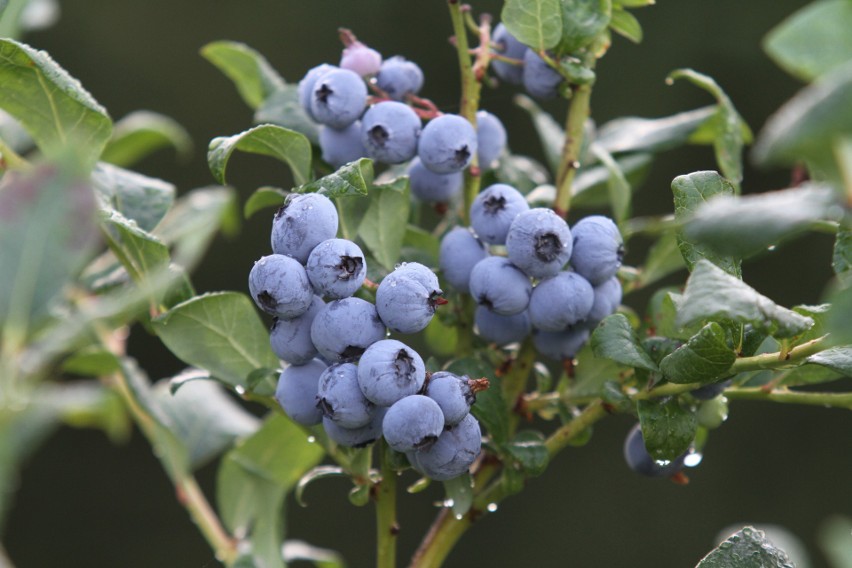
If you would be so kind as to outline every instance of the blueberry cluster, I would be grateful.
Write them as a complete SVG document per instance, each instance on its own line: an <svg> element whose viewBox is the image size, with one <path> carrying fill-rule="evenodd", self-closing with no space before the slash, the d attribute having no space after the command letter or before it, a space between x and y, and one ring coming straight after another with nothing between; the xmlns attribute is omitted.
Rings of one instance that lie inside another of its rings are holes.
<svg viewBox="0 0 852 568"><path fill-rule="evenodd" d="M549 209L529 207L522 194L509 185L498 183L485 188L472 203L470 210L471 228L457 227L445 234L441 242L439 262L444 278L456 290L470 294L476 302L475 325L480 337L501 346L520 341L532 333L535 346L541 354L560 361L573 358L589 337L590 332L601 320L615 311L621 303L622 287L615 274L621 264L623 251L622 238L615 223L607 217L595 215L582 218L571 230L565 221ZM505 250L506 256L491 255L490 248Z"/></svg>
<svg viewBox="0 0 852 568"><path fill-rule="evenodd" d="M335 168L363 157L387 164L402 164L408 162L407 170L413 195L424 202L448 202L460 193L463 182L463 170L470 165L476 154L480 169L487 169L496 162L506 145L506 131L499 119L487 111L478 111L476 129L467 119L455 114L442 114L428 101L417 96L423 86L424 76L418 65L398 55L384 60L378 52L355 40L344 49L339 66L321 64L308 71L298 85L299 101L309 117L321 125L319 143L323 160ZM424 127L423 118L429 119Z"/></svg>
<svg viewBox="0 0 852 568"><path fill-rule="evenodd" d="M518 40L507 30L503 24L498 24L495 28L492 36L493 44L497 53L502 58L493 60L491 65L499 78L508 83L520 85L533 97L544 100L556 97L564 80L562 76L555 70L534 50L525 45Z"/></svg>
<svg viewBox="0 0 852 568"><path fill-rule="evenodd" d="M420 332L429 324L438 305L445 303L436 274L419 263L402 263L377 286L375 303L353 296L364 284L367 268L364 255L355 242L337 238L338 216L334 204L320 193L291 194L274 217L271 235L272 254L257 260L249 275L249 292L259 308L275 317L270 334L271 349L289 366L281 373L275 396L287 415L300 425L322 425L330 438L341 445L362 447L383 436L392 449L407 454L413 467L431 479L446 480L465 473L481 449L481 434L478 422L469 411L481 382L444 372L427 375L421 355L402 342L387 338L387 329L404 334Z"/></svg>

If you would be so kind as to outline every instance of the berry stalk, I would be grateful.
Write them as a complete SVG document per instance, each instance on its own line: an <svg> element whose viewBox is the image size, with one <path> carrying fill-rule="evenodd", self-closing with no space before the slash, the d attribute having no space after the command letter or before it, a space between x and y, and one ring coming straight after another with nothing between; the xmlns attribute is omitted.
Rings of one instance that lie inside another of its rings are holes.
<svg viewBox="0 0 852 568"><path fill-rule="evenodd" d="M396 568L396 547L399 528L396 517L396 473L392 467L389 449L386 442L381 441L379 447L379 457L381 477L381 481L374 486L374 496L376 503L377 555L376 568Z"/></svg>

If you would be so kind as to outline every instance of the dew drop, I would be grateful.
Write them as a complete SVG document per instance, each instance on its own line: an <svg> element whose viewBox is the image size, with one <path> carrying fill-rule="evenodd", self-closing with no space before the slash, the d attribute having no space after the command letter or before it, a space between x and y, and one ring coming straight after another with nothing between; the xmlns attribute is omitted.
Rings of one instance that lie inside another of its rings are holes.
<svg viewBox="0 0 852 568"><path fill-rule="evenodd" d="M703 458L703 453L693 450L691 450L684 459L684 465L687 467L695 467L700 464Z"/></svg>
<svg viewBox="0 0 852 568"><path fill-rule="evenodd" d="M487 505L487 510L492 513L497 511L498 507L499 506L495 503L491 503Z"/></svg>
<svg viewBox="0 0 852 568"><path fill-rule="evenodd" d="M307 439L308 443L316 443L316 438L313 436L308 436Z"/></svg>
<svg viewBox="0 0 852 568"><path fill-rule="evenodd" d="M661 467L665 467L672 463L671 460L655 460L655 464Z"/></svg>
<svg viewBox="0 0 852 568"><path fill-rule="evenodd" d="M451 498L447 498L449 499L444 500L442 504L445 507L450 508L454 506L454 500Z"/></svg>
<svg viewBox="0 0 852 568"><path fill-rule="evenodd" d="M771 245L767 247L767 250L771 252L776 250L776 245Z"/></svg>
<svg viewBox="0 0 852 568"><path fill-rule="evenodd" d="M456 520L462 521L461 520L463 519L463 515L459 514L456 514L455 516Z"/></svg>
<svg viewBox="0 0 852 568"><path fill-rule="evenodd" d="M240 395L244 395L246 392L245 388L239 385L238 384L235 388L236 393Z"/></svg>

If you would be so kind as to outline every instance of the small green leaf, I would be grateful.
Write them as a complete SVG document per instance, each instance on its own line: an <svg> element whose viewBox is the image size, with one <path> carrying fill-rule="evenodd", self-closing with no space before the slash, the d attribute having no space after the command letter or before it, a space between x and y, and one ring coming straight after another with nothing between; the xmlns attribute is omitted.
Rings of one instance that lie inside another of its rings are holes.
<svg viewBox="0 0 852 568"><path fill-rule="evenodd" d="M319 127L309 116L299 101L297 85L288 85L271 94L256 111L253 118L254 124L274 124L302 133L314 144L318 144L319 136Z"/></svg>
<svg viewBox="0 0 852 568"><path fill-rule="evenodd" d="M728 346L724 329L720 325L711 322L704 327L683 345L660 361L660 370L670 382L683 384L696 382L707 383L712 382L726 373L736 359L736 354L733 349Z"/></svg>
<svg viewBox="0 0 852 568"><path fill-rule="evenodd" d="M640 400L637 405L641 428L647 452L656 460L667 461L675 460L687 450L695 437L697 429L697 422L694 413L682 407L677 398L666 398L668 399Z"/></svg>
<svg viewBox="0 0 852 568"><path fill-rule="evenodd" d="M689 69L680 69L671 73L667 79L670 84L675 80L683 78L706 91L717 99L717 109L715 119L715 135L714 146L717 163L724 176L733 183L738 192L739 185L742 180L742 152L743 146L751 141L751 133L746 123L736 110L731 101L718 84L710 77Z"/></svg>
<svg viewBox="0 0 852 568"><path fill-rule="evenodd" d="M300 193L315 192L320 193L331 199L352 196L363 196L368 194L368 188L372 185L374 176L372 159L362 158L342 166L336 171L317 180L298 187L295 191Z"/></svg>
<svg viewBox="0 0 852 568"><path fill-rule="evenodd" d="M85 168L92 166L103 150L111 134L112 122L104 108L96 102L92 96L45 52L36 50L25 44L9 39L0 39L0 84L4 85L0 93L0 106L22 124L47 156L54 157L73 150Z"/></svg>
<svg viewBox="0 0 852 568"><path fill-rule="evenodd" d="M590 44L600 34L606 30L609 25L611 16L611 0L561 0L561 13L562 35L558 50L563 53L572 53Z"/></svg>
<svg viewBox="0 0 852 568"><path fill-rule="evenodd" d="M813 222L831 216L838 207L836 192L830 187L813 184L807 184L795 188L737 197L727 194L699 206L691 219L687 222L683 232L688 241L696 243L704 250L712 250L719 254L744 257L763 251L808 229Z"/></svg>
<svg viewBox="0 0 852 568"><path fill-rule="evenodd" d="M230 137L217 137L210 142L207 157L209 167L215 179L221 184L225 184L225 170L232 153L236 150L273 157L287 163L291 168L296 184L306 184L310 178L311 150L310 141L302 134L279 126L267 124L258 126Z"/></svg>
<svg viewBox="0 0 852 568"><path fill-rule="evenodd" d="M170 260L168 248L155 236L143 230L135 223L129 220L116 211L102 213L102 225L104 229L103 233L111 250L119 260L133 280L139 283L168 267Z"/></svg>
<svg viewBox="0 0 852 568"><path fill-rule="evenodd" d="M217 41L205 45L201 50L201 55L209 61L233 81L241 97L252 109L256 109L273 93L284 88L285 82L262 55L252 48L245 44L232 41Z"/></svg>
<svg viewBox="0 0 852 568"><path fill-rule="evenodd" d="M176 189L173 184L116 166L101 161L96 166L92 174L92 181L102 209L119 211L125 218L135 221L144 231L152 231L174 204Z"/></svg>
<svg viewBox="0 0 852 568"><path fill-rule="evenodd" d="M590 148L592 152L600 161L609 173L608 185L609 201L616 222L620 224L629 217L630 213L632 187L626 177L625 172L621 170L618 164L607 151L593 143Z"/></svg>
<svg viewBox="0 0 852 568"><path fill-rule="evenodd" d="M582 166L572 186L572 206L598 207L608 205L610 198L610 187L611 173L607 167L598 165L590 167ZM615 160L619 170L624 174L628 185L631 189L638 187L645 179L650 171L653 155L646 153L625 154Z"/></svg>
<svg viewBox="0 0 852 568"><path fill-rule="evenodd" d="M612 154L639 151L652 152L660 152L681 146L687 143L693 133L716 114L716 106L708 106L657 119L651 119L636 117L621 117L605 123L599 128L595 142Z"/></svg>
<svg viewBox="0 0 852 568"><path fill-rule="evenodd" d="M575 369L575 381L570 388L571 395L577 397L594 397L601 396L605 383L628 369L609 359L595 356L591 349L587 346L576 355L577 363Z"/></svg>
<svg viewBox="0 0 852 568"><path fill-rule="evenodd" d="M561 161L561 153L564 142L564 131L561 125L549 114L543 110L530 98L525 95L517 95L514 99L515 104L529 114L537 134L546 160L551 171L557 171Z"/></svg>
<svg viewBox="0 0 852 568"><path fill-rule="evenodd" d="M844 376L852 376L852 346L846 345L828 349L807 357L807 363L817 364L828 368Z"/></svg>
<svg viewBox="0 0 852 568"><path fill-rule="evenodd" d="M454 355L458 339L458 327L445 324L440 317L433 317L424 331L424 338L430 350L434 355L446 357Z"/></svg>
<svg viewBox="0 0 852 568"><path fill-rule="evenodd" d="M594 331L591 340L591 344L594 354L599 357L607 358L627 366L640 368L652 371L658 371L658 367L640 345L637 337L626 316L622 314L613 314L604 319Z"/></svg>
<svg viewBox="0 0 852 568"><path fill-rule="evenodd" d="M752 527L747 526L738 532L732 535L706 556L699 562L696 568L789 568L793 565L785 552L777 548L767 540L763 532Z"/></svg>
<svg viewBox="0 0 852 568"><path fill-rule="evenodd" d="M202 295L174 307L153 320L153 328L165 345L179 358L188 364L202 368L218 379L232 386L246 387L249 374L256 369L263 367L272 368L277 367L279 363L269 344L268 333L257 314L252 302L247 296L233 292L220 292Z"/></svg>
<svg viewBox="0 0 852 568"><path fill-rule="evenodd" d="M147 111L136 111L124 117L116 123L110 140L101 156L101 160L122 167L130 166L158 150L169 147L174 148L181 159L186 159L192 149L192 141L188 132L177 122L171 118L155 112Z"/></svg>
<svg viewBox="0 0 852 568"><path fill-rule="evenodd" d="M117 371L120 369L120 363L114 354L102 348L90 346L75 353L62 362L62 370L66 372L81 375L98 377L108 375Z"/></svg>
<svg viewBox="0 0 852 568"><path fill-rule="evenodd" d="M635 43L641 43L643 36L641 25L636 18L628 11L621 9L613 9L611 19L609 25L613 30L627 39Z"/></svg>
<svg viewBox="0 0 852 568"><path fill-rule="evenodd" d="M845 0L829 0L809 4L795 13L773 29L764 39L763 46L767 54L781 67L791 74L805 81L809 81L842 65L852 59L852 38L848 32L852 27L852 6Z"/></svg>
<svg viewBox="0 0 852 568"><path fill-rule="evenodd" d="M545 444L545 438L542 433L534 430L524 430L517 433L509 445L508 450L512 456L520 465L528 476L537 476L542 474L545 470L549 462L549 453Z"/></svg>
<svg viewBox="0 0 852 568"><path fill-rule="evenodd" d="M473 482L468 472L464 474L443 482L447 502L452 503L450 507L454 515L458 518L467 514L473 502Z"/></svg>
<svg viewBox="0 0 852 568"><path fill-rule="evenodd" d="M733 321L741 323L751 323L758 329L763 330L777 338L793 337L811 328L814 323L813 319L777 305L740 280L730 275L706 260L699 260L687 282L682 301L679 306L676 321L678 325L685 326L704 321Z"/></svg>
<svg viewBox="0 0 852 568"><path fill-rule="evenodd" d="M676 177L672 183L672 190L674 197L674 207L675 219L680 222L684 222L691 218L700 207L710 199L734 195L735 189L732 184L715 172L711 171L702 171ZM741 275L740 261L736 258L718 254L708 247L691 239L682 229L677 232L678 246L690 272L694 269L696 262L705 259L720 267L728 273L737 277Z"/></svg>
<svg viewBox="0 0 852 568"><path fill-rule="evenodd" d="M246 201L243 208L243 215L245 219L249 218L260 210L271 207L277 208L283 205L287 195L287 192L279 188L273 187L261 187L256 190Z"/></svg>
<svg viewBox="0 0 852 568"><path fill-rule="evenodd" d="M501 13L501 20L509 32L522 43L538 51L542 51L553 48L559 43L562 32L562 12L560 8L560 0L506 0Z"/></svg>
<svg viewBox="0 0 852 568"><path fill-rule="evenodd" d="M392 270L399 259L403 239L407 227L410 208L409 186L407 177L401 177L387 184L373 186L371 190L370 204L359 226L358 233L364 243L378 262L388 270Z"/></svg>

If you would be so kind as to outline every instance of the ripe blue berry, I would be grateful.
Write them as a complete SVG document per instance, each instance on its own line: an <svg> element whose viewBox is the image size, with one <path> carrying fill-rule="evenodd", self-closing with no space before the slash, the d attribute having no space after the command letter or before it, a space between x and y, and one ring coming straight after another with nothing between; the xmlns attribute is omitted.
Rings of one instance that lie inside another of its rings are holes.
<svg viewBox="0 0 852 568"><path fill-rule="evenodd" d="M326 126L321 127L319 131L319 144L322 154L322 159L334 168L339 168L345 164L367 156L367 151L362 142L362 129L360 121L356 121L343 129L339 130Z"/></svg>
<svg viewBox="0 0 852 568"><path fill-rule="evenodd" d="M287 367L281 374L277 385L275 397L286 414L296 423L307 426L319 424L322 420L323 415L317 404L318 381L327 365L316 358L304 365Z"/></svg>
<svg viewBox="0 0 852 568"><path fill-rule="evenodd" d="M530 333L532 328L528 310L509 316L499 315L484 306L477 306L474 315L474 320L478 334L484 339L502 346L521 341Z"/></svg>
<svg viewBox="0 0 852 568"><path fill-rule="evenodd" d="M410 188L413 195L422 202L447 202L459 194L463 185L463 175L462 171L446 174L441 174L433 172L424 166L418 158L414 158L409 165L407 172L410 182Z"/></svg>
<svg viewBox="0 0 852 568"><path fill-rule="evenodd" d="M492 36L492 41L496 46L496 50L500 55L517 60L523 60L528 47L512 36L501 22L494 29ZM508 83L519 85L522 83L523 67L520 63L516 65L508 62L494 59L491 66L499 78Z"/></svg>
<svg viewBox="0 0 852 568"><path fill-rule="evenodd" d="M329 438L338 444L349 447L360 448L365 447L379 439L382 434L382 424L387 409L382 407L374 407L371 420L369 423L364 426L356 428L346 428L339 425L331 419L324 417L322 421L324 429Z"/></svg>
<svg viewBox="0 0 852 568"><path fill-rule="evenodd" d="M590 312L586 319L589 325L595 326L606 317L616 312L621 303L622 295L622 287L618 278L614 276L601 284L594 287L594 301Z"/></svg>
<svg viewBox="0 0 852 568"><path fill-rule="evenodd" d="M343 362L357 359L369 346L385 337L385 327L379 318L374 305L360 298L351 297L329 302L316 316L311 327L311 339L321 355L330 361Z"/></svg>
<svg viewBox="0 0 852 568"><path fill-rule="evenodd" d="M570 262L575 271L582 275L594 286L600 285L615 275L621 265L624 251L622 238L617 226L611 219L598 215L584 217L572 227L573 245Z"/></svg>
<svg viewBox="0 0 852 568"><path fill-rule="evenodd" d="M507 133L500 119L491 113L481 110L476 113L477 127L478 153L478 163L480 168L484 170L491 169L494 163L501 155L506 145L507 139Z"/></svg>
<svg viewBox="0 0 852 568"><path fill-rule="evenodd" d="M475 396L468 381L468 376L460 376L447 372L436 372L431 375L426 388L426 396L435 401L443 413L443 420L442 425L453 426L459 423L470 411L470 407L475 401Z"/></svg>
<svg viewBox="0 0 852 568"><path fill-rule="evenodd" d="M307 274L316 294L329 299L338 299L351 296L360 288L365 278L367 269L363 253L359 247L353 242L348 240L335 238L324 241L313 249L308 259L306 267Z"/></svg>
<svg viewBox="0 0 852 568"><path fill-rule="evenodd" d="M417 393L421 388L425 380L425 366L419 354L408 346L396 340L386 339L372 344L362 355L358 368L358 381L362 391L367 399L380 406L389 406L398 400Z"/></svg>
<svg viewBox="0 0 852 568"><path fill-rule="evenodd" d="M434 443L443 430L444 426L444 416L440 407L434 400L425 396L416 394L403 398L392 404L385 415L383 422L383 435L389 446L395 451L404 452L426 447Z"/></svg>
<svg viewBox="0 0 852 568"><path fill-rule="evenodd" d="M433 291L440 291L440 284L437 276L429 267L417 262L403 262L396 266L393 274L398 275L404 275L409 278L416 280L428 290Z"/></svg>
<svg viewBox="0 0 852 568"><path fill-rule="evenodd" d="M424 78L422 71L418 65L400 56L394 56L384 61L381 66L376 77L376 85L391 98L397 101L402 101L409 94L417 94L423 86Z"/></svg>
<svg viewBox="0 0 852 568"><path fill-rule="evenodd" d="M522 79L524 87L530 95L538 99L544 100L554 98L558 93L558 87L563 81L563 77L546 63L534 50L530 49L525 52L523 59L524 62L522 74Z"/></svg>
<svg viewBox="0 0 852 568"><path fill-rule="evenodd" d="M467 414L463 420L456 425L443 431L436 442L429 447L414 451L408 454L413 467L429 478L439 481L445 481L459 476L466 473L481 451L481 430L478 422L472 414Z"/></svg>
<svg viewBox="0 0 852 568"><path fill-rule="evenodd" d="M343 129L356 121L363 113L367 100L367 88L362 78L355 72L345 69L335 69L320 76L314 83L310 102L312 114L317 122L339 129Z"/></svg>
<svg viewBox="0 0 852 568"><path fill-rule="evenodd" d="M249 275L249 287L251 296L259 308L268 313L284 319L289 319L297 317L305 313L310 306L313 298L313 292L303 266L292 258L278 254L263 257L254 264Z"/></svg>
<svg viewBox="0 0 852 568"><path fill-rule="evenodd" d="M462 227L455 227L443 236L441 241L439 253L439 264L444 278L452 287L461 292L468 292L470 275L473 268L477 263L488 256L488 249L469 229Z"/></svg>
<svg viewBox="0 0 852 568"><path fill-rule="evenodd" d="M535 328L545 331L559 331L585 320L592 308L594 301L594 291L592 286L585 278L573 272L561 272L555 276L540 281L533 291L530 299L529 308L530 321Z"/></svg>
<svg viewBox="0 0 852 568"><path fill-rule="evenodd" d="M529 304L532 287L529 278L506 258L494 256L486 258L476 264L471 272L469 285L471 294L477 303L501 315L510 315L517 314L525 310Z"/></svg>
<svg viewBox="0 0 852 568"><path fill-rule="evenodd" d="M438 305L446 302L442 296L443 292L433 286L426 286L421 279L403 270L396 270L383 279L376 292L376 308L381 319L387 327L396 332L406 334L415 333L426 328L433 316Z"/></svg>
<svg viewBox="0 0 852 568"><path fill-rule="evenodd" d="M539 353L551 359L558 361L573 359L585 344L589 337L590 333L589 329L584 326L577 326L560 331L552 332L535 330L533 334L533 342L536 349Z"/></svg>
<svg viewBox="0 0 852 568"><path fill-rule="evenodd" d="M382 64L382 57L380 53L360 42L356 41L343 49L340 64L340 68L350 70L362 77L374 75L378 72Z"/></svg>
<svg viewBox="0 0 852 568"><path fill-rule="evenodd" d="M358 428L366 425L371 421L373 412L373 404L366 399L360 389L357 376L359 371L354 363L341 363L329 366L319 378L317 395L318 405L324 416L343 428Z"/></svg>
<svg viewBox="0 0 852 568"><path fill-rule="evenodd" d="M395 101L384 101L371 106L364 115L362 121L361 140L369 156L378 161L390 164L402 163L414 157L417 152L418 141L421 134L421 120L409 106Z"/></svg>
<svg viewBox="0 0 852 568"><path fill-rule="evenodd" d="M293 257L301 263L306 263L311 251L321 242L335 237L338 227L339 218L334 204L326 196L316 193L307 193L303 194L290 194L284 204L275 214L271 235L271 243L273 252Z"/></svg>
<svg viewBox="0 0 852 568"><path fill-rule="evenodd" d="M535 278L544 278L556 275L568 261L572 253L572 237L567 223L550 209L534 208L519 214L511 224L506 238L507 257L519 268L529 276Z"/></svg>
<svg viewBox="0 0 852 568"><path fill-rule="evenodd" d="M299 102L302 107L311 118L315 120L311 108L311 102L314 85L319 78L331 71L337 69L336 66L328 64L322 64L310 69L299 83L297 88Z"/></svg>
<svg viewBox="0 0 852 568"><path fill-rule="evenodd" d="M530 209L523 195L513 187L507 184L497 183L486 188L478 194L471 205L470 212L471 225L479 238L486 243L500 245L505 244L509 228L517 215Z"/></svg>
<svg viewBox="0 0 852 568"><path fill-rule="evenodd" d="M314 296L308 310L300 316L287 320L276 318L272 325L270 332L270 345L278 358L292 365L302 365L308 362L319 353L311 340L310 331L313 320L325 304L320 297Z"/></svg>
<svg viewBox="0 0 852 568"><path fill-rule="evenodd" d="M476 131L469 121L459 115L451 114L445 114L432 120L423 128L418 145L417 154L424 166L437 173L450 173L460 171L469 165L478 148L478 144Z"/></svg>
<svg viewBox="0 0 852 568"><path fill-rule="evenodd" d="M639 422L630 431L625 439L623 451L628 467L633 471L642 475L652 477L669 477L679 472L683 467L685 454L668 463L662 463L655 461L647 451Z"/></svg>

